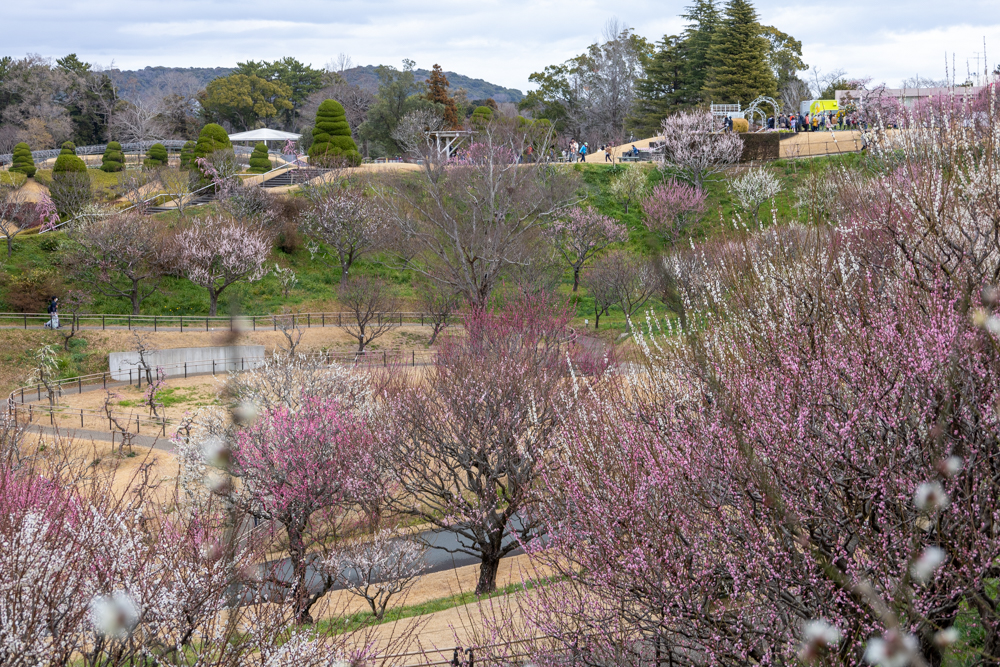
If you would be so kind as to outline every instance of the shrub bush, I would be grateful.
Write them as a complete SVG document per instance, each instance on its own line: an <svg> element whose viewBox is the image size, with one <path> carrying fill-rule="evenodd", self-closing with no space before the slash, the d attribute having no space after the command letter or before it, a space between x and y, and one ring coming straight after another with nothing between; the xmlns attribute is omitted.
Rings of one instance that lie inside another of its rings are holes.
<svg viewBox="0 0 1000 667"><path fill-rule="evenodd" d="M187 141L182 148L180 155L180 170L189 170L194 167L194 163L195 155L194 155L196 143L193 141Z"/></svg>
<svg viewBox="0 0 1000 667"><path fill-rule="evenodd" d="M110 141L107 145L104 153L102 157L102 164L100 169L105 172L121 172L124 168L124 157L120 143L115 141Z"/></svg>
<svg viewBox="0 0 1000 667"><path fill-rule="evenodd" d="M60 155L68 154L71 155L75 155L76 147L74 143L70 141L66 141L61 145Z"/></svg>
<svg viewBox="0 0 1000 667"><path fill-rule="evenodd" d="M164 145L160 143L155 143L149 147L143 163L146 168L156 168L166 166L168 162L168 154Z"/></svg>
<svg viewBox="0 0 1000 667"><path fill-rule="evenodd" d="M263 174L271 169L271 163L269 159L266 143L260 142L255 147L249 159L249 173Z"/></svg>
<svg viewBox="0 0 1000 667"><path fill-rule="evenodd" d="M6 274L4 282L5 291L4 300L11 312L43 313L52 296L61 297L64 291L64 287L58 275L50 269L32 269L15 274Z"/></svg>
<svg viewBox="0 0 1000 667"><path fill-rule="evenodd" d="M477 127L483 127L491 121L493 117L493 110L487 106L480 106L475 109L472 114L471 119L472 124Z"/></svg>
<svg viewBox="0 0 1000 667"><path fill-rule="evenodd" d="M732 128L734 132L745 133L749 131L749 122L744 118L732 118Z"/></svg>
<svg viewBox="0 0 1000 667"><path fill-rule="evenodd" d="M80 158L76 156L74 152L65 150L65 144L63 151L58 155L53 168L53 177L59 174L72 173L86 173L87 169L86 163Z"/></svg>
<svg viewBox="0 0 1000 667"><path fill-rule="evenodd" d="M16 145L13 150L13 163L10 171L23 174L28 177L33 177L36 171L29 145L25 142L21 142Z"/></svg>
<svg viewBox="0 0 1000 667"><path fill-rule="evenodd" d="M361 156L353 139L343 106L335 100L327 99L319 106L313 131L313 142L309 149L310 163L322 166L331 166L342 163L355 166L361 163Z"/></svg>

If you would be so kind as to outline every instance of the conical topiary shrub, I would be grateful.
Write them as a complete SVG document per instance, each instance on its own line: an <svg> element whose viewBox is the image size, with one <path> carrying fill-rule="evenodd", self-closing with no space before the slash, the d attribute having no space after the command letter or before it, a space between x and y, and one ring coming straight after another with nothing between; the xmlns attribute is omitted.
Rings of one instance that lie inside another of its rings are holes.
<svg viewBox="0 0 1000 667"><path fill-rule="evenodd" d="M111 141L107 145L102 158L102 164L100 169L105 172L121 172L124 168L124 157L120 143L115 141Z"/></svg>
<svg viewBox="0 0 1000 667"><path fill-rule="evenodd" d="M217 150L232 148L232 145L224 128L215 123L211 123L204 126L200 133L194 149L194 159L208 157Z"/></svg>
<svg viewBox="0 0 1000 667"><path fill-rule="evenodd" d="M205 158L220 150L232 148L232 144L225 129L221 126L215 123L211 123L204 126L201 131L195 146L192 164L196 167L195 161L199 158ZM207 174L202 173L202 180L208 180Z"/></svg>
<svg viewBox="0 0 1000 667"><path fill-rule="evenodd" d="M148 168L156 168L166 166L168 161L168 154L164 145L160 143L155 143L149 147L143 165Z"/></svg>
<svg viewBox="0 0 1000 667"><path fill-rule="evenodd" d="M11 171L23 174L28 177L32 177L36 171L29 145L27 143L21 142L16 145L13 150Z"/></svg>
<svg viewBox="0 0 1000 667"><path fill-rule="evenodd" d="M180 170L189 170L193 168L195 156L194 154L196 145L194 141L187 141L182 148L180 155Z"/></svg>
<svg viewBox="0 0 1000 667"><path fill-rule="evenodd" d="M266 143L260 142L255 147L249 159L249 172L254 173L261 174L265 173L271 169L271 163L269 159Z"/></svg>
<svg viewBox="0 0 1000 667"><path fill-rule="evenodd" d="M75 146L70 142L66 142L63 146L61 152L57 157L53 169L53 180L50 186L50 195L61 217L65 217L75 215L92 200L91 183L86 164L83 160L75 155Z"/></svg>
<svg viewBox="0 0 1000 667"><path fill-rule="evenodd" d="M333 166L344 163L355 166L361 163L361 156L353 139L343 106L334 100L328 99L321 103L317 112L315 127L312 131L313 141L309 149L310 163L322 166Z"/></svg>

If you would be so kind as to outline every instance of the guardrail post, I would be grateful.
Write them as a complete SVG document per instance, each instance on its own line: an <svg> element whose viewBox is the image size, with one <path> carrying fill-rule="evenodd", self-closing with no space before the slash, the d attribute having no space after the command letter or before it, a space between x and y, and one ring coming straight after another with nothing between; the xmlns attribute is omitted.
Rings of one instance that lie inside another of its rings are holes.
<svg viewBox="0 0 1000 667"><path fill-rule="evenodd" d="M243 357L241 357L241 370L245 370L245 362L244 364L245 358Z"/></svg>
<svg viewBox="0 0 1000 667"><path fill-rule="evenodd" d="M106 389L107 378L107 374L106 373L102 373L102 376L103 388Z"/></svg>
<svg viewBox="0 0 1000 667"><path fill-rule="evenodd" d="M309 314L307 314L307 328L311 328L311 315Z"/></svg>
<svg viewBox="0 0 1000 667"><path fill-rule="evenodd" d="M252 325L253 331L256 331L256 320L255 316L252 316Z"/></svg>
<svg viewBox="0 0 1000 667"><path fill-rule="evenodd" d="M78 377L78 394L82 393L82 377Z"/></svg>
<svg viewBox="0 0 1000 667"><path fill-rule="evenodd" d="M232 333L234 325L234 321L232 316L230 316L230 330Z"/></svg>
<svg viewBox="0 0 1000 667"><path fill-rule="evenodd" d="M81 409L80 412L81 424L81 428L83 428L84 424L84 418L83 409Z"/></svg>
<svg viewBox="0 0 1000 667"><path fill-rule="evenodd" d="M132 376L132 370L133 369L129 368L129 383L131 386Z"/></svg>
<svg viewBox="0 0 1000 667"><path fill-rule="evenodd" d="M154 315L154 332L158 331L157 330L157 317L158 316Z"/></svg>
<svg viewBox="0 0 1000 667"><path fill-rule="evenodd" d="M102 315L102 331L106 330L105 329L105 317L106 316Z"/></svg>
<svg viewBox="0 0 1000 667"><path fill-rule="evenodd" d="M183 332L183 317L181 314L180 318L180 322L179 329L182 334Z"/></svg>
<svg viewBox="0 0 1000 667"><path fill-rule="evenodd" d="M137 436L140 432L140 427L139 416L137 415L136 414L137 432Z"/></svg>
<svg viewBox="0 0 1000 667"><path fill-rule="evenodd" d="M131 331L131 316L129 313L128 318L128 330Z"/></svg>
<svg viewBox="0 0 1000 667"><path fill-rule="evenodd" d="M187 365L187 361L185 361L184 364L184 378L187 379L188 374Z"/></svg>
<svg viewBox="0 0 1000 667"><path fill-rule="evenodd" d="M208 317L206 317L205 320L205 328L206 332L209 331L209 326Z"/></svg>
<svg viewBox="0 0 1000 667"><path fill-rule="evenodd" d="M212 371L213 377L216 373L215 361L213 357L212 364Z"/></svg>

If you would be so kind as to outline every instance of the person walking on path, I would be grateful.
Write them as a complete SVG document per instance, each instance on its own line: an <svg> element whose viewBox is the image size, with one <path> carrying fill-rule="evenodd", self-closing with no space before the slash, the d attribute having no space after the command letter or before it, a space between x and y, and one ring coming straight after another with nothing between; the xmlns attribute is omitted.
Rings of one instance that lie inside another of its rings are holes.
<svg viewBox="0 0 1000 667"><path fill-rule="evenodd" d="M587 154L588 148L587 143L585 142L581 144L579 150L580 162L585 162Z"/></svg>
<svg viewBox="0 0 1000 667"><path fill-rule="evenodd" d="M48 312L50 315L50 319L43 327L53 329L59 329L58 302L58 297L53 297L48 307Z"/></svg>
<svg viewBox="0 0 1000 667"><path fill-rule="evenodd" d="M610 145L603 147L605 154L605 161L613 164L614 161L611 153L611 149Z"/></svg>

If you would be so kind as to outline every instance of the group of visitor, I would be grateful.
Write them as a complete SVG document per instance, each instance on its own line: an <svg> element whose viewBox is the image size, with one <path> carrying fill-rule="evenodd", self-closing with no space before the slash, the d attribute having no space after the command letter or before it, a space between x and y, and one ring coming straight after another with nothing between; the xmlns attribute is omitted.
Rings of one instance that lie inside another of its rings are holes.
<svg viewBox="0 0 1000 667"><path fill-rule="evenodd" d="M586 157L590 151L588 142L579 142L575 139L573 139L570 144L568 154L564 150L564 158L570 162L586 162Z"/></svg>
<svg viewBox="0 0 1000 667"><path fill-rule="evenodd" d="M862 129L862 125L856 112L848 114L843 111L810 114L790 114L777 116L778 129L789 130L797 132L836 130L851 130ZM775 118L771 116L768 120L768 129L775 129Z"/></svg>

